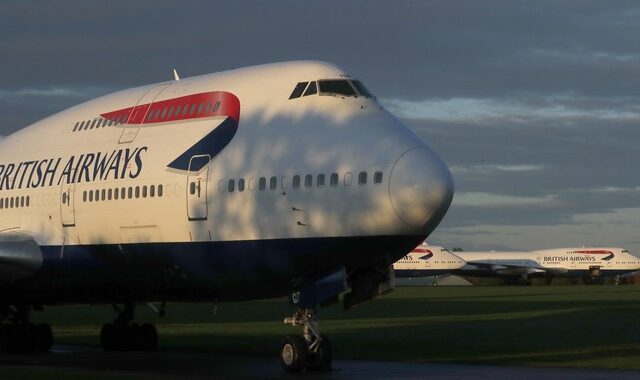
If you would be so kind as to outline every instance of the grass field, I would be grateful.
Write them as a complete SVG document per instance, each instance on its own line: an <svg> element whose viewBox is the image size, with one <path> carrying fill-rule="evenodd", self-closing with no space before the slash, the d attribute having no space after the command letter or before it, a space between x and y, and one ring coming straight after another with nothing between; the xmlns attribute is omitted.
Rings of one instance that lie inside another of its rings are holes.
<svg viewBox="0 0 640 380"><path fill-rule="evenodd" d="M347 312L336 305L320 309L321 330L332 339L335 357L361 359L546 366L640 369L640 286L536 286L532 287L428 287L398 288L392 293ZM138 309L138 320L157 323L162 349L276 355L281 340L285 335L301 333L299 329L283 325L282 319L293 311L284 298L271 300L220 304L217 316L213 316L213 305L168 304L167 316L160 319L144 306ZM35 321L46 321L52 325L57 343L98 346L98 335L101 324L113 318L113 313L108 306L52 307L34 315Z"/></svg>

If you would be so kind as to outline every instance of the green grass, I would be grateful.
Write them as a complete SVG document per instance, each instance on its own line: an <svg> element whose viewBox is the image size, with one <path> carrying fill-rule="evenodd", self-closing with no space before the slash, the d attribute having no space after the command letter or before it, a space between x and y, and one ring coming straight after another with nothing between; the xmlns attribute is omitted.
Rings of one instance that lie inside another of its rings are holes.
<svg viewBox="0 0 640 380"><path fill-rule="evenodd" d="M322 332L330 336L337 358L542 366L640 369L640 286L536 286L532 287L439 287L399 288L394 292L345 313L338 304L320 309L320 325ZM276 356L280 341L286 334L300 334L300 329L283 325L282 319L293 312L284 298L271 300L220 304L216 317L212 313L213 305L169 304L166 318L159 319L145 307L138 308L138 320L156 322L160 335L161 348L166 350L246 353ZM34 313L34 320L51 323L58 343L98 346L98 335L101 324L115 316L108 306L70 306L49 308L41 313Z"/></svg>

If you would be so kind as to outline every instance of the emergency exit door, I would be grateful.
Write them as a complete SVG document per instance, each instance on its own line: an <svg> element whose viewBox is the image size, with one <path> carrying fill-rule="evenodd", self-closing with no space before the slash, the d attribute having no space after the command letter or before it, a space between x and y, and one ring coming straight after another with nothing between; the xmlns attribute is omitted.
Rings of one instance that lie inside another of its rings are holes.
<svg viewBox="0 0 640 380"><path fill-rule="evenodd" d="M189 221L202 220L206 220L208 216L207 205L207 185L209 166L208 164L211 159L210 155L197 155L192 157L189 162L189 168L187 180L187 212ZM193 168L201 168L199 171L195 172L190 171Z"/></svg>
<svg viewBox="0 0 640 380"><path fill-rule="evenodd" d="M63 183L61 187L60 205L62 226L67 227L75 226L75 183L67 184Z"/></svg>

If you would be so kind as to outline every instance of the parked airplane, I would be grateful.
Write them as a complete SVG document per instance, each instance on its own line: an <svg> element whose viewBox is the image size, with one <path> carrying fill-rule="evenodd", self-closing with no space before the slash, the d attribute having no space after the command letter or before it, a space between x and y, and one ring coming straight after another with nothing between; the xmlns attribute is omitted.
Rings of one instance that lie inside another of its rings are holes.
<svg viewBox="0 0 640 380"><path fill-rule="evenodd" d="M343 301L346 308L372 298L393 287L391 264L406 254L434 230L450 206L454 184L447 166L421 139L385 110L361 83L332 64L302 61L257 66L149 85L106 95L56 114L4 138L0 143L0 313L4 323L0 330L0 346L7 351L48 351L53 340L49 325L31 325L28 314L47 305L112 303L119 314L113 323L104 324L100 336L103 349L153 349L158 346L155 326L134 324L134 306L152 302L164 303L170 301L217 303L288 295L298 311L284 322L303 327L303 336L287 336L281 348L281 363L287 371L331 367L330 341L318 332L315 308L347 290Z"/></svg>
<svg viewBox="0 0 640 380"><path fill-rule="evenodd" d="M454 270L463 268L466 262L443 247L429 245L425 242L423 242L405 256L393 264L395 278L435 277L433 285L437 285L438 276L450 274Z"/></svg>
<svg viewBox="0 0 640 380"><path fill-rule="evenodd" d="M455 274L474 276L497 277L518 281L522 284L530 284L530 277L545 277L550 279L556 277L583 277L587 283L602 276L613 276L640 270L640 259L623 248L564 248L517 252L498 252L494 251L484 252L455 252L468 263Z"/></svg>

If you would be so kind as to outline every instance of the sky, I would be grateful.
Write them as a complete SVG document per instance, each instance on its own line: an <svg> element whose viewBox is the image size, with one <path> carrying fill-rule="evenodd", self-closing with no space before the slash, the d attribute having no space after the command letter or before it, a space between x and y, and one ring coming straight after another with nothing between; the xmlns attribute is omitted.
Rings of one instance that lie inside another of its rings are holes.
<svg viewBox="0 0 640 380"><path fill-rule="evenodd" d="M395 1L185 1L20 1L4 1L0 6L0 135L6 135L74 104L117 90L171 79L174 66L183 77L256 64L299 59L315 59L336 63L364 82L386 108L395 114L434 148L450 166L456 183L456 194L448 214L429 240L432 244L469 249L536 249L571 246L621 246L640 254L640 38L640 1L599 1L573 0Z"/></svg>

